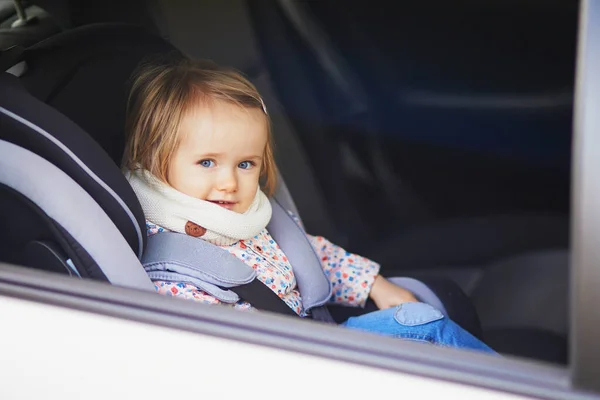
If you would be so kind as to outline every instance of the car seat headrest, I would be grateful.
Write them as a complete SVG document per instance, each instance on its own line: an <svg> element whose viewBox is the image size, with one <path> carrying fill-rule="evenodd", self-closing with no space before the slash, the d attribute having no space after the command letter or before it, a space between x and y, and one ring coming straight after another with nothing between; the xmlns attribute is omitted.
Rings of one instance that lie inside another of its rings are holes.
<svg viewBox="0 0 600 400"><path fill-rule="evenodd" d="M136 196L120 170L101 147L75 123L49 106L30 95L23 87L17 78L7 73L1 73L0 78L0 138L37 154L62 170L83 188L102 208L120 231L135 254L140 258L146 241L144 214ZM46 179L43 171L31 171L41 180Z"/></svg>

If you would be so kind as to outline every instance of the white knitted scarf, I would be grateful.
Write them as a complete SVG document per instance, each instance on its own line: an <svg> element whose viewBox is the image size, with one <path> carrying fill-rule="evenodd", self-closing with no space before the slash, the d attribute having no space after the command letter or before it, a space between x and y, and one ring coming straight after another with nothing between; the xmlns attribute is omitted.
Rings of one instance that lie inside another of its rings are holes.
<svg viewBox="0 0 600 400"><path fill-rule="evenodd" d="M217 245L230 245L240 240L247 239L257 235L264 229L270 220L272 212L271 204L265 194L259 189L249 209L242 214L229 210L213 203L186 195L162 182L148 171L143 169L138 169L131 171L125 171L125 175L139 199L147 220L172 231L191 234ZM190 226L196 228L195 234L189 231Z"/></svg>

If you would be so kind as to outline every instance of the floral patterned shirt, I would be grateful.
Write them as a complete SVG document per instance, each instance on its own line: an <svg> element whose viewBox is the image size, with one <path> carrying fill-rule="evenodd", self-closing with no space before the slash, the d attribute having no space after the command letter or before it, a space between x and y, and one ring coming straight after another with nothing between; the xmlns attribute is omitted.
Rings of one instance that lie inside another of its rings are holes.
<svg viewBox="0 0 600 400"><path fill-rule="evenodd" d="M332 296L329 302L356 307L363 307L368 297L375 278L379 272L380 265L366 258L347 252L342 248L333 244L323 237L307 235L310 242L321 262L322 267L332 286ZM241 240L230 246L220 246L253 268L257 273L257 278L274 292L291 308L300 316L308 315L303 307L301 295L298 289L292 266L283 252L265 228L258 235L246 240ZM176 296L210 304L221 304L219 300L191 284L163 281L158 280L154 282L156 290L163 295ZM149 236L166 230L147 220L147 232ZM232 307L239 309L252 309L251 305L241 300Z"/></svg>

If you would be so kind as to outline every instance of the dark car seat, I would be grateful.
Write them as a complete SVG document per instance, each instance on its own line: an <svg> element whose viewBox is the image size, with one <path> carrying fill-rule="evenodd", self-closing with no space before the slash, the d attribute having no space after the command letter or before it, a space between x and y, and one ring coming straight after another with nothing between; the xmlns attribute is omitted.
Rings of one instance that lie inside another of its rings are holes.
<svg viewBox="0 0 600 400"><path fill-rule="evenodd" d="M50 104L91 132L97 142L110 154L114 162L120 162L120 149L123 133L123 114L126 92L126 82L134 67L146 54L174 50L169 44L157 36L122 25L101 25L80 28L58 36L27 50L24 56L29 68L20 80L34 94L42 100ZM502 263L498 262L494 270L502 277ZM528 267L526 262L521 265L522 276L527 275ZM491 312L485 319L494 327L494 316ZM517 277L521 274L513 267L509 273L511 277ZM504 288L507 293L516 291L509 284ZM496 282L487 280L484 284L494 286ZM502 311L510 314L510 307L504 307ZM546 330L545 326L533 323L537 327ZM128 240L133 247L133 235ZM560 284L564 282L563 276L559 276ZM492 299L493 303L503 299ZM520 307L519 303L510 306ZM560 293L557 298L564 297ZM53 55L60 54L60 58ZM484 288L480 284L478 289Z"/></svg>

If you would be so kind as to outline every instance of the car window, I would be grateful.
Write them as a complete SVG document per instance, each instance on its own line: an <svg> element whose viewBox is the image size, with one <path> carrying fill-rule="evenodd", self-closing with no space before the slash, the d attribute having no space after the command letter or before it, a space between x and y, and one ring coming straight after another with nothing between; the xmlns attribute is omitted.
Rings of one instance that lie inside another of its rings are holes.
<svg viewBox="0 0 600 400"><path fill-rule="evenodd" d="M522 7L497 2L482 4L471 2L426 4L408 3L371 7L363 2L346 2L343 7L331 2L266 2L252 4L249 11L268 75L315 172L315 176L334 227L343 233L330 238L350 250L378 261L387 276L409 276L421 279L442 278L456 282L474 302L488 339L505 352L566 364L567 356L569 269L569 201L574 70L577 24L577 3L528 4ZM315 195L291 189L301 213ZM541 316L539 309L545 297L555 312ZM532 343L554 343L537 354ZM319 232L319 226L307 223L307 231ZM295 169L287 175L292 182L300 170ZM511 21L510 33L504 30L507 19ZM535 17L541 21L535 25L528 23Z"/></svg>
<svg viewBox="0 0 600 400"><path fill-rule="evenodd" d="M237 312L217 312L209 307L93 282L81 281L5 265L0 268L0 295L71 310L142 323L152 335L162 327L233 340L239 344L284 349L293 359L308 354L366 368L380 368L398 376L415 375L508 393L545 398L594 398L600 390L595 378L596 360L594 336L599 321L591 305L596 304L596 229L594 165L599 84L592 73L598 60L595 43L600 9L592 2L474 2L382 3L378 8L360 1L334 2L283 1L191 3L182 1L131 2L117 13L84 11L73 1L72 27L101 22L129 22L151 28L192 58L209 58L238 69L257 86L272 120L278 166L309 235L321 236L344 249L340 254L358 254L380 264L383 277L416 279L441 294L450 284L463 297L480 330L485 342L504 356L496 358L445 349L426 349L412 343L394 348L391 340L323 326L270 315L246 315L237 320ZM347 318L347 307L329 307ZM60 109L62 98L56 95L51 105ZM100 99L89 103L101 111ZM63 26L43 36L70 29Z"/></svg>

